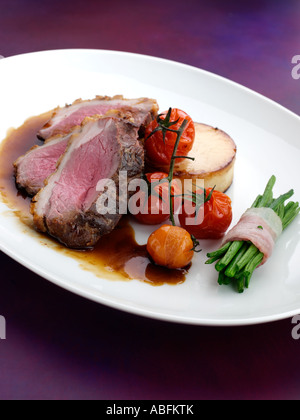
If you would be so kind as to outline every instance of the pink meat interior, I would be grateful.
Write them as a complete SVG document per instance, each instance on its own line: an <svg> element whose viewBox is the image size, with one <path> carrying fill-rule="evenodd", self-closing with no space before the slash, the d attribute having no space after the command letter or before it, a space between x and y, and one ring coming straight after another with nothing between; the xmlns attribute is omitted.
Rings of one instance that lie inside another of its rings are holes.
<svg viewBox="0 0 300 420"><path fill-rule="evenodd" d="M109 101L107 105L102 103L100 104L95 104L82 106L78 109L63 119L57 124L55 124L54 129L56 131L61 131L65 132L72 128L72 127L81 125L81 124L86 117L90 117L96 115L103 115L107 112L113 108ZM114 109L120 109L124 107L124 104L120 103L115 103L113 106Z"/></svg>
<svg viewBox="0 0 300 420"><path fill-rule="evenodd" d="M44 186L44 181L56 170L56 166L57 162L60 157L65 151L68 143L69 137L56 143L47 145L47 147L40 147L35 149L29 154L24 158L19 168L20 182L24 177L26 185L30 184L41 188Z"/></svg>
<svg viewBox="0 0 300 420"><path fill-rule="evenodd" d="M90 139L83 142L77 147L72 148L72 150L66 162L59 178L53 190L50 201L50 217L58 217L65 212L85 210L89 208L98 195L97 188L98 182L103 179L110 179L118 169L120 162L120 146L117 140L117 130L116 125L110 122L106 123L111 125L108 130L104 130Z"/></svg>

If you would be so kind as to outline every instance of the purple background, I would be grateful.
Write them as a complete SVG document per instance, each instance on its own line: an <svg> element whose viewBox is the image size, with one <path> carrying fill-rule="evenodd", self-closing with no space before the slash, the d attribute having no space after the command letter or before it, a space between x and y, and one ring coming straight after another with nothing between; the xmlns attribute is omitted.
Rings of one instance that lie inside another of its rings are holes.
<svg viewBox="0 0 300 420"><path fill-rule="evenodd" d="M0 399L272 399L300 399L300 341L293 340L291 334L293 326L290 319L265 325L233 328L213 328L178 325L141 318L99 305L65 291L35 275L1 253L0 300L0 314L7 319L7 341L0 340ZM120 50L162 57L190 64L227 77L261 93L300 114L300 80L291 79L292 57L300 54L300 2L296 0L287 2L270 0L232 1L216 0L156 1L147 2L134 0L127 1L57 0L38 2L34 0L1 0L0 25L0 54L6 56L35 51L62 48L88 48Z"/></svg>

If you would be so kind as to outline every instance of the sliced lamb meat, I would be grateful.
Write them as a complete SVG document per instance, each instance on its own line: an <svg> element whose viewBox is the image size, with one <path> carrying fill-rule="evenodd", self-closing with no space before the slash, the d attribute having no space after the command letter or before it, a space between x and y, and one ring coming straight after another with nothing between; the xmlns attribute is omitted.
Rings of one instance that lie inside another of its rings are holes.
<svg viewBox="0 0 300 420"><path fill-rule="evenodd" d="M148 124L157 114L158 107L156 101L144 98L140 99L125 100L120 96L112 98L104 98L98 97L94 100L90 101L84 101L78 100L71 106L61 109L57 109L53 117L40 132L47 140L44 145L34 147L26 154L18 159L14 164L17 186L26 190L29 195L35 195L44 185L44 181L55 171L58 160L65 151L73 130L77 129L76 123L80 125L86 114L97 114L122 113L122 117L130 121L139 128L141 136L141 128ZM50 133L53 137L47 138ZM114 109L119 107L121 111ZM65 130L67 134L62 134Z"/></svg>
<svg viewBox="0 0 300 420"><path fill-rule="evenodd" d="M73 133L78 130L78 126L74 131L69 132L68 134L63 136L61 135L56 136L47 140L43 146L35 146L17 160L14 164L16 181L17 186L26 190L27 194L31 196L37 194L44 185L45 180L56 170L56 166L59 159L63 154L67 148L68 142Z"/></svg>
<svg viewBox="0 0 300 420"><path fill-rule="evenodd" d="M72 127L80 125L85 118L94 115L104 115L108 111L112 109L122 110L122 112L128 111L132 113L136 124L139 128L142 127L152 120L157 115L158 107L157 102L154 100L146 98L134 99L124 99L123 96L105 97L98 96L93 100L88 100L84 101L80 99L75 101L73 104L60 108L55 109L52 117L38 133L38 137L42 139L47 139L55 135L68 133Z"/></svg>
<svg viewBox="0 0 300 420"><path fill-rule="evenodd" d="M121 219L119 207L127 204L127 198L123 191L119 191L119 171L126 171L129 181L141 176L144 164L144 150L138 139L138 128L127 121L105 116L98 119L92 118L86 119L82 126L80 133L73 135L55 173L48 178L47 184L37 195L33 200L32 209L35 224L38 229L51 235L70 248L81 249L92 248L102 236L111 232ZM101 189L102 180L111 180L116 188L115 211L110 211L106 214L102 214L107 202L109 194L113 194L113 189Z"/></svg>

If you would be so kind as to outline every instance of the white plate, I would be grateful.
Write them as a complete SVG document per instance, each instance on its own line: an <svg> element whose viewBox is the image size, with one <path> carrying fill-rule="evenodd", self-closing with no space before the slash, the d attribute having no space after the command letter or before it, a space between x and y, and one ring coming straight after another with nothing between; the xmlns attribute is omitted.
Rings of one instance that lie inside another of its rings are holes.
<svg viewBox="0 0 300 420"><path fill-rule="evenodd" d="M264 188L267 181L273 172L277 177L276 193L280 194L294 187L296 199L300 199L299 163L300 159L300 118L282 107L255 93L230 81L204 71L181 64L150 57L118 52L89 50L66 50L28 54L0 60L0 139L4 139L8 128L20 126L28 118L81 97L87 99L100 95L122 94L129 98L147 96L157 98L162 111L170 106L184 109L197 121L222 128L234 138L238 146L238 154L234 184L228 192L233 201L234 223ZM39 275L72 292L100 303L136 314L163 320L202 325L243 325L267 322L282 319L300 313L300 225L299 218L284 233L278 243L272 259L255 273L250 288L242 295L235 293L230 287L218 286L216 273L213 266L204 265L206 252L216 248L217 244L212 241L202 241L203 253L195 257L193 266L184 285L153 287L138 281L117 282L99 278L81 269L76 261L42 245L38 239L26 234L14 216L10 216L7 207L0 203L0 242L1 250ZM136 232L139 243L146 243L149 229L138 228Z"/></svg>

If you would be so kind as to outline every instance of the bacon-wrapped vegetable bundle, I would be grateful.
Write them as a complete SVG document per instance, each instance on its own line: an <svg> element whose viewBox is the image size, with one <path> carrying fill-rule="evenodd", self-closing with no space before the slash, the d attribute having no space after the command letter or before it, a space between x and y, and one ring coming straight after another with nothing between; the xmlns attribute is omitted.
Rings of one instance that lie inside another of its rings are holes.
<svg viewBox="0 0 300 420"><path fill-rule="evenodd" d="M246 211L236 226L231 229L225 237L222 248L214 252L207 254L209 259L205 264L211 264L216 262L216 269L219 273L219 277L218 281L220 285L236 284L239 293L244 292L245 288L249 287L250 280L256 268L264 264L271 256L277 240L283 231L296 217L300 211L299 203L290 201L286 205L286 201L294 195L293 189L274 200L273 190L276 180L273 175L268 183L263 195L259 195L256 199L251 208Z"/></svg>

